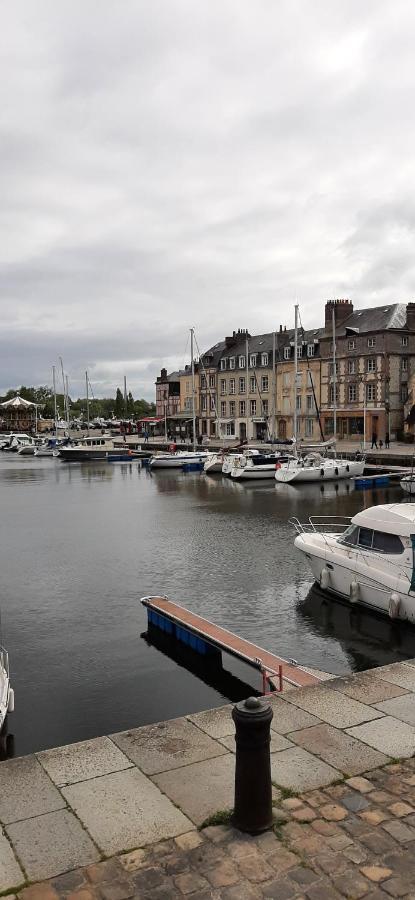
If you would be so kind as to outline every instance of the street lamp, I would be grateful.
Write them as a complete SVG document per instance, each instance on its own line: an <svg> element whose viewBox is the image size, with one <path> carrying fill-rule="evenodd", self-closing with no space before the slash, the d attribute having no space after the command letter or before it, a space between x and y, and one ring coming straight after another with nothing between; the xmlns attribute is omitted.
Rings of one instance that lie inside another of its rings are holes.
<svg viewBox="0 0 415 900"><path fill-rule="evenodd" d="M359 380L363 385L363 452L366 448L366 386L365 375L361 375Z"/></svg>
<svg viewBox="0 0 415 900"><path fill-rule="evenodd" d="M166 444L167 442L167 407L168 403L167 396L167 390L165 390L164 393L164 423L165 439Z"/></svg>

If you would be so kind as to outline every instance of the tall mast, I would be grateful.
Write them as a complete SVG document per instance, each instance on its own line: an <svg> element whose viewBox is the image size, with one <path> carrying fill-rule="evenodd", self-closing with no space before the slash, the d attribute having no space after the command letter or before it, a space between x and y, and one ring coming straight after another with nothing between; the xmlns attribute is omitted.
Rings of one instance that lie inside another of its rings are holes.
<svg viewBox="0 0 415 900"><path fill-rule="evenodd" d="M246 439L248 443L248 431L249 425L248 410L248 406L249 400L248 402L249 386L249 352L248 333L246 333Z"/></svg>
<svg viewBox="0 0 415 900"><path fill-rule="evenodd" d="M58 435L57 420L57 409L56 386L56 369L54 364L52 367L53 386L54 400L54 410L55 432L55 439Z"/></svg>
<svg viewBox="0 0 415 900"><path fill-rule="evenodd" d="M86 399L87 421L87 431L89 437L90 431L90 422L89 401L89 384L88 373L86 370L85 374L86 386Z"/></svg>
<svg viewBox="0 0 415 900"><path fill-rule="evenodd" d="M124 397L125 415L126 421L128 418L128 412L127 393L127 385L126 376L124 376Z"/></svg>
<svg viewBox="0 0 415 900"><path fill-rule="evenodd" d="M63 401L64 405L63 414L64 419L67 420L67 412L66 391L66 387L64 371L63 366L63 362L62 357L59 357L61 366L62 381L63 387Z"/></svg>
<svg viewBox="0 0 415 900"><path fill-rule="evenodd" d="M275 424L276 402L276 333L274 330L273 335L273 340L272 363L272 377L271 381L272 397L272 409L271 432L271 439L273 443L275 440Z"/></svg>
<svg viewBox="0 0 415 900"><path fill-rule="evenodd" d="M66 374L66 399L67 419L67 424L68 432L69 434L70 426L70 417L69 396L68 381L68 377Z"/></svg>
<svg viewBox="0 0 415 900"><path fill-rule="evenodd" d="M336 342L335 319L335 308L333 305L332 312L332 328L333 350L333 435L336 440L337 434L337 412L336 389L337 385L336 364Z"/></svg>
<svg viewBox="0 0 415 900"><path fill-rule="evenodd" d="M193 451L197 450L196 449L196 425L195 402L195 381L194 358L194 351L193 347L194 337L194 329L190 327L191 347L191 367L192 389L192 417L193 439Z"/></svg>
<svg viewBox="0 0 415 900"><path fill-rule="evenodd" d="M298 305L295 305L295 324L294 347L294 438L297 442L297 387L298 365Z"/></svg>

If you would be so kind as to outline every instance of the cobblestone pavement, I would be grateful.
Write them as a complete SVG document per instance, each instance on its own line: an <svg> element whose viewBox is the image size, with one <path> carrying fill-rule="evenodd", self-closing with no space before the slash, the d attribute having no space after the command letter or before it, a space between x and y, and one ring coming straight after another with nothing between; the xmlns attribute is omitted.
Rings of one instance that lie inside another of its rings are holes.
<svg viewBox="0 0 415 900"><path fill-rule="evenodd" d="M208 826L200 831L193 831L68 873L57 878L25 888L17 895L20 900L145 900L173 900L185 897L191 900L259 900L264 897L279 900L333 900L337 898L376 900L399 897L415 898L415 758L399 764L390 764L372 771L368 775L349 778L338 784L290 797L275 789L276 830L257 837L246 836L227 825Z"/></svg>

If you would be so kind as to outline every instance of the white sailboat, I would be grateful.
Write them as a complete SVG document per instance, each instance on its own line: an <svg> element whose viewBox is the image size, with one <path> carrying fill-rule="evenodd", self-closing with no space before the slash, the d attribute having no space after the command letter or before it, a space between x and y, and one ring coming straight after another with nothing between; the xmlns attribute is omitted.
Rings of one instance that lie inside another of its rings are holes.
<svg viewBox="0 0 415 900"><path fill-rule="evenodd" d="M282 456L279 452L272 454L260 454L252 456L242 456L242 458L235 461L231 471L231 478L238 480L253 480L274 479L277 465L287 461L287 455Z"/></svg>
<svg viewBox="0 0 415 900"><path fill-rule="evenodd" d="M14 712L14 691L11 686L10 681L10 674L8 654L4 647L0 646L0 731L2 730L8 712Z"/></svg>

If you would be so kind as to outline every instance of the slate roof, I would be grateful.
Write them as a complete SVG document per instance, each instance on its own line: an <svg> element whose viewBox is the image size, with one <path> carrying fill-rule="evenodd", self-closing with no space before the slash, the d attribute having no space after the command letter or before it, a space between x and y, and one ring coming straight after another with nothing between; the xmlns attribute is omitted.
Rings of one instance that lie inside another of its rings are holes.
<svg viewBox="0 0 415 900"><path fill-rule="evenodd" d="M406 327L406 304L402 303L393 304L365 309L361 310L357 309L336 329L337 337L345 336L349 328L354 330L358 333L365 333L373 331L382 331L396 328L398 329Z"/></svg>

